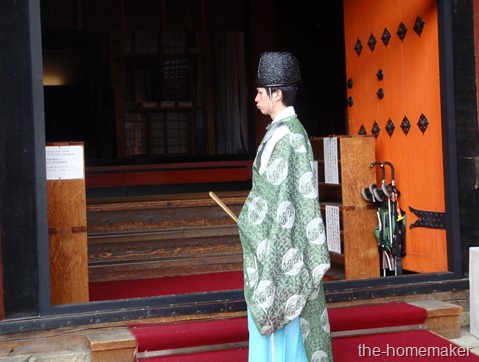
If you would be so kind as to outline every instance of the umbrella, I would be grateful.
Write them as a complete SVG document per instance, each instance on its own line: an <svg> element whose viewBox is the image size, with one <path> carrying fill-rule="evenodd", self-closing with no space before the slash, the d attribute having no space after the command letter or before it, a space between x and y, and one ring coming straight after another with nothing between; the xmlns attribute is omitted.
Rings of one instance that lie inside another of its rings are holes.
<svg viewBox="0 0 479 362"><path fill-rule="evenodd" d="M394 271L395 276L403 273L402 268L402 259L405 255L405 243L406 217L404 211L400 208L398 198L400 193L395 184L395 172L394 167L391 162L386 161L384 162L375 162L370 165L370 169L379 165L382 173L381 188L375 184L371 184L368 188L363 188L361 192L363 197L368 201L374 203L377 207L378 226L374 229L374 233L378 241L378 246L382 256L382 262L383 276L387 276L387 271ZM390 167L391 177L391 182L387 183L385 166Z"/></svg>

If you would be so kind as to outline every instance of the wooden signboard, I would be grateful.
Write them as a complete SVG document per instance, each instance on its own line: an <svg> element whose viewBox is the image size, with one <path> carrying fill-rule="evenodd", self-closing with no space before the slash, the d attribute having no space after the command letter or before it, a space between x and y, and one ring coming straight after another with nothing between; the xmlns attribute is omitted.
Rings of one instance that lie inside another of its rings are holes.
<svg viewBox="0 0 479 362"><path fill-rule="evenodd" d="M83 143L76 142L48 144L46 148L48 215L50 271L51 305L84 302L89 301L88 282L88 264L86 214L86 199L83 150Z"/></svg>

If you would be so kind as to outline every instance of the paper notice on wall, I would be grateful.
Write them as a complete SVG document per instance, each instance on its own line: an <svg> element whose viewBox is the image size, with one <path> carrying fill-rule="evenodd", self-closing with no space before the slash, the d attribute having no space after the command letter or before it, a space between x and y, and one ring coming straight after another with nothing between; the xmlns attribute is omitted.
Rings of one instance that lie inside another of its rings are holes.
<svg viewBox="0 0 479 362"><path fill-rule="evenodd" d="M84 179L84 167L83 146L72 145L70 146L46 146L46 172L47 180L61 180Z"/></svg>
<svg viewBox="0 0 479 362"><path fill-rule="evenodd" d="M335 206L325 205L326 227L326 233L327 243L329 251L334 252L341 254L341 249L340 226L340 218L339 207Z"/></svg>
<svg viewBox="0 0 479 362"><path fill-rule="evenodd" d="M339 184L338 158L337 145L337 137L327 137L323 139L324 163L325 179L325 183Z"/></svg>

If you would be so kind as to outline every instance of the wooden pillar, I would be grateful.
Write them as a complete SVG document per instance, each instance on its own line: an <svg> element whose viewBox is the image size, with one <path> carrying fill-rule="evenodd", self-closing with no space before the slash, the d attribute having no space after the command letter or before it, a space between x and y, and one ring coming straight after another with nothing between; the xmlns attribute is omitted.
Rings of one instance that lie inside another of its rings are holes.
<svg viewBox="0 0 479 362"><path fill-rule="evenodd" d="M1 3L0 19L0 42L2 49L0 56L0 78L5 86L0 88L0 202L2 206L0 213L2 248L4 303L6 317L15 316L33 316L48 313L49 299L43 291L48 288L48 273L43 267L43 255L47 254L48 244L45 185L45 146L40 19L40 1L26 1L6 0Z"/></svg>

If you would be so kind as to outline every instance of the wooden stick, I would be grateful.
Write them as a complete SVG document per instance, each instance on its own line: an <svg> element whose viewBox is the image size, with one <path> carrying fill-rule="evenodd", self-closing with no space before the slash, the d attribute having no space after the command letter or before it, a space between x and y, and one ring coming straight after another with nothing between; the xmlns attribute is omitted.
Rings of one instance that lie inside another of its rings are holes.
<svg viewBox="0 0 479 362"><path fill-rule="evenodd" d="M210 190L209 194L212 199L213 197L213 199L236 223L238 220L237 216L233 213L231 209L230 209L219 199L217 195L216 195L211 191Z"/></svg>

